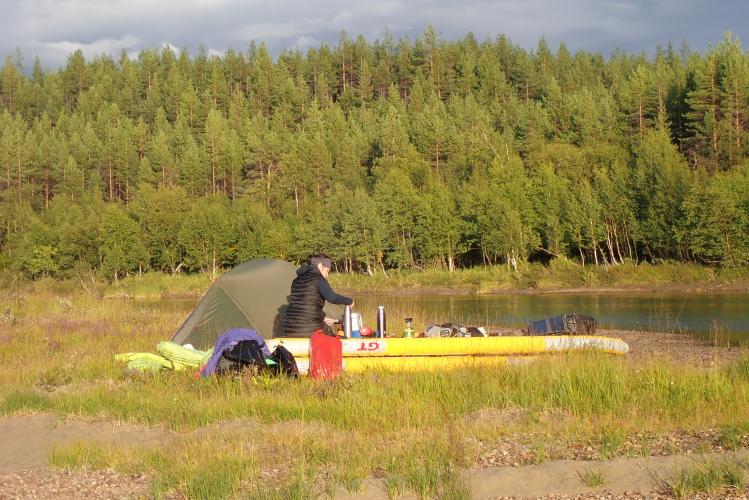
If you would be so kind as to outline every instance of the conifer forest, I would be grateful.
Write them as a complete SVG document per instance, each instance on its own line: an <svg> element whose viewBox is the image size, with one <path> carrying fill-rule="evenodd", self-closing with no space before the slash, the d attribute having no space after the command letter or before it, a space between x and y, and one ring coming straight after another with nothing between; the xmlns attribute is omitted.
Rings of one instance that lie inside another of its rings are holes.
<svg viewBox="0 0 749 500"><path fill-rule="evenodd" d="M417 40L385 38L372 42L342 33L337 45L271 55L261 42L219 55L166 48L86 58L80 51L70 54L65 65L50 71L19 53L5 60L0 76L0 268L32 278L96 272L113 279L144 271L215 273L251 258L270 257L298 260L318 251L332 256L337 271L376 272L392 269L456 268L500 264L514 269L526 262L566 258L586 266L615 266L625 262L692 261L712 266L739 267L749 263L749 56L730 32L699 53L686 46L653 48L653 54L571 52L564 44L550 48L543 37L531 51L502 36L481 41L469 33L460 41L446 41L430 27Z"/></svg>

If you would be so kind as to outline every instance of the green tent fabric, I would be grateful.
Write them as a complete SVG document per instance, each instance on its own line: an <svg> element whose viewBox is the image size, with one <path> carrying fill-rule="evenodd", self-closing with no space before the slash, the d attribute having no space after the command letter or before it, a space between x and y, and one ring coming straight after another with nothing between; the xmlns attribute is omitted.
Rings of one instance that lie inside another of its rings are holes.
<svg viewBox="0 0 749 500"><path fill-rule="evenodd" d="M235 328L250 328L255 330L266 339L284 336L280 327L280 316L288 303L291 284L296 275L297 266L286 261L275 259L257 259L240 264L217 279L178 330L171 341L179 345L192 344L195 349L204 350L211 348L222 333ZM327 316L340 317L343 308L327 303L325 309Z"/></svg>

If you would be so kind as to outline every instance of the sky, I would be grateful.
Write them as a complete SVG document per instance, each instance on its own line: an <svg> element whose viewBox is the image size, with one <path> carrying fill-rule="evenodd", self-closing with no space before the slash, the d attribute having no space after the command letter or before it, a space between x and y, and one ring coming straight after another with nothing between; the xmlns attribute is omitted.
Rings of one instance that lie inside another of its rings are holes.
<svg viewBox="0 0 749 500"><path fill-rule="evenodd" d="M533 50L542 36L554 51L563 41L572 52L580 49L609 55L614 49L652 54L658 45L665 46L670 42L678 48L686 41L692 50L704 52L709 44L716 45L727 30L739 37L746 49L749 36L749 0L379 0L375 1L331 0L0 0L0 56L14 55L19 48L27 72L37 55L46 69L54 69L64 64L70 54L80 48L88 58L104 53L118 57L122 49L134 55L144 48L160 48L168 44L177 49L186 48L194 55L202 44L212 54L223 54L228 47L244 51L251 41L263 42L274 56L286 48L308 49L324 42L335 45L344 29L352 39L361 34L370 42L380 39L389 31L396 41L405 35L414 40L430 23L445 40L458 40L471 31L479 41L505 34L516 44Z"/></svg>

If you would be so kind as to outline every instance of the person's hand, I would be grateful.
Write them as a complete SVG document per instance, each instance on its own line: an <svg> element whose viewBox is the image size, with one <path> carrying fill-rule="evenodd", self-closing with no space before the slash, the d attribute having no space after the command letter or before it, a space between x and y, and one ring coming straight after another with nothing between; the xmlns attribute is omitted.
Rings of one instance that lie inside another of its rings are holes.
<svg viewBox="0 0 749 500"><path fill-rule="evenodd" d="M349 307L352 309L354 308L354 305L355 303L352 298L352 302Z"/></svg>
<svg viewBox="0 0 749 500"><path fill-rule="evenodd" d="M326 317L324 319L325 324L331 327L336 323L336 320L334 318Z"/></svg>

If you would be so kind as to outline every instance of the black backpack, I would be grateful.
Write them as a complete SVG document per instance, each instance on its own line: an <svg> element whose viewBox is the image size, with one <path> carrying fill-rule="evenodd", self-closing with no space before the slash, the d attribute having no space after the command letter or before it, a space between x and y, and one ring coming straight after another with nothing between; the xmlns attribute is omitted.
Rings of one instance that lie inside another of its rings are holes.
<svg viewBox="0 0 749 500"><path fill-rule="evenodd" d="M281 345L277 346L270 357L276 364L268 365L260 345L254 340L242 340L230 349L224 350L217 366L217 373L224 374L236 374L248 368L254 369L256 374L266 372L275 375L283 375L295 378L299 378L299 373L295 359L291 352Z"/></svg>

